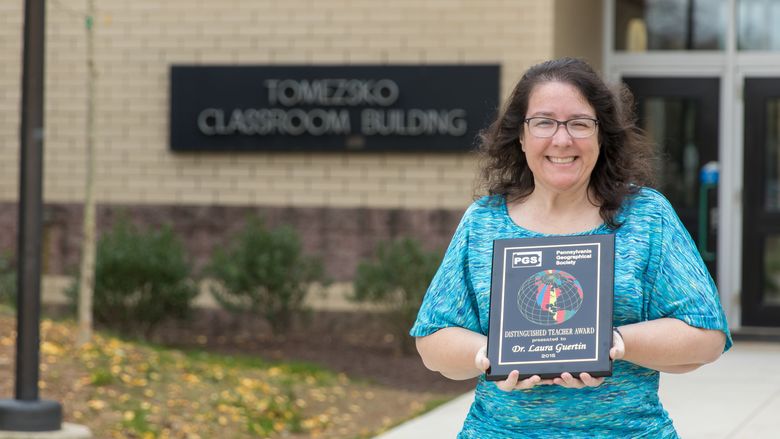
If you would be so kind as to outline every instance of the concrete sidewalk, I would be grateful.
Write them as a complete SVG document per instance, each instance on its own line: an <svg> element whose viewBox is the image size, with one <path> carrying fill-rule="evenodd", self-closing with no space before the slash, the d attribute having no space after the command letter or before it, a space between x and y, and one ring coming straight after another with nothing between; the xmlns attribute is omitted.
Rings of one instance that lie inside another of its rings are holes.
<svg viewBox="0 0 780 439"><path fill-rule="evenodd" d="M780 343L763 343L738 341L729 352L716 362L690 373L681 375L663 374L661 378L660 396L665 408L670 414L681 437L687 439L705 439L780 438ZM473 398L473 392L469 392L424 415L409 421L379 436L374 439L456 438Z"/></svg>

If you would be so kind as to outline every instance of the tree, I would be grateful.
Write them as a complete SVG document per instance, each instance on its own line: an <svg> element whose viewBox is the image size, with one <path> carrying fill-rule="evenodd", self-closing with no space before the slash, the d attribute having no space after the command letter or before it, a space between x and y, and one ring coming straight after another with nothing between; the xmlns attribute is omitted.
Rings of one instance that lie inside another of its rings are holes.
<svg viewBox="0 0 780 439"><path fill-rule="evenodd" d="M93 328L92 310L93 306L96 243L96 209L94 195L94 180L95 158L94 150L95 130L94 126L95 104L95 92L96 68L94 58L94 22L95 0L87 0L86 24L87 68L87 105L86 128L86 170L85 197L83 213L83 230L82 253L79 278L78 307L78 328L77 343L81 345L91 340Z"/></svg>

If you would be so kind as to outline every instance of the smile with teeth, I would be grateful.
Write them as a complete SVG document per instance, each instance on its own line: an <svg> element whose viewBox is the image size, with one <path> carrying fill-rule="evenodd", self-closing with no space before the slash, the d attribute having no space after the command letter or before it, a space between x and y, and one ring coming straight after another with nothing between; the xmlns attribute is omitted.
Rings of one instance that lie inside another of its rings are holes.
<svg viewBox="0 0 780 439"><path fill-rule="evenodd" d="M556 164L567 164L573 162L576 158L576 156L562 157L557 157L547 156L547 159L552 162Z"/></svg>

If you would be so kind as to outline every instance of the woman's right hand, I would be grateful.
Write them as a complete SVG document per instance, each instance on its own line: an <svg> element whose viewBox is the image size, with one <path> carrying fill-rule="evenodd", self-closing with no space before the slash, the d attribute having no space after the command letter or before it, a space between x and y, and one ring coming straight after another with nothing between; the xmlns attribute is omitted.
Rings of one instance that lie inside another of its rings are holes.
<svg viewBox="0 0 780 439"><path fill-rule="evenodd" d="M495 382L498 388L507 392L517 390L523 390L530 389L538 385L548 385L553 384L553 380L550 379L544 380L537 375L532 376L523 380L519 380L519 371L513 370L508 376L506 380ZM478 351L475 357L475 366L484 373L490 366L490 362L487 356L487 346L483 345Z"/></svg>

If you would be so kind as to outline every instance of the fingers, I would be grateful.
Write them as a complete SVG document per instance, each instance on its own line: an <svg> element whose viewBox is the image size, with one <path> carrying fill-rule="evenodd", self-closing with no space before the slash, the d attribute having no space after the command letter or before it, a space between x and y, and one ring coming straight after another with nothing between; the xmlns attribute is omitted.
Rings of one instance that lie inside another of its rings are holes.
<svg viewBox="0 0 780 439"><path fill-rule="evenodd" d="M604 378L602 377L598 378L594 377L587 373L581 373L580 376L580 380L588 387L596 387L600 385L604 382Z"/></svg>
<svg viewBox="0 0 780 439"><path fill-rule="evenodd" d="M474 360L476 368L484 372L490 367L490 362L487 356L487 347L483 346L478 350Z"/></svg>
<svg viewBox="0 0 780 439"><path fill-rule="evenodd" d="M584 372L580 374L578 378L567 372L553 379L543 379L536 375L530 377L522 380L519 379L519 372L515 370L508 375L506 380L495 383L502 390L508 392L515 390L526 390L541 385L548 385L555 384L566 388L581 389L587 387L597 387L604 383L605 377L593 377L589 374Z"/></svg>
<svg viewBox="0 0 780 439"><path fill-rule="evenodd" d="M519 376L519 372L515 370L510 373L505 381L500 381L496 383L499 389L504 391L509 392L513 390L517 384Z"/></svg>
<svg viewBox="0 0 780 439"><path fill-rule="evenodd" d="M625 357L625 344L622 335L618 332L613 330L613 344L610 350L610 358L613 360L619 360Z"/></svg>
<svg viewBox="0 0 780 439"><path fill-rule="evenodd" d="M518 381L515 387L516 389L523 390L530 389L542 383L542 379L537 375L535 375L530 377L523 380ZM517 375L519 376L519 372Z"/></svg>
<svg viewBox="0 0 780 439"><path fill-rule="evenodd" d="M495 383L500 389L507 392L515 390L527 390L539 385L548 385L552 384L552 380L545 380L537 375L521 380L519 378L519 372L515 370L508 375L506 380Z"/></svg>
<svg viewBox="0 0 780 439"><path fill-rule="evenodd" d="M564 387L569 388L584 388L584 383L583 383L572 376L570 373L566 372L559 377L553 380L554 384Z"/></svg>
<svg viewBox="0 0 780 439"><path fill-rule="evenodd" d="M542 379L536 384L539 385L552 385L553 383L553 379Z"/></svg>
<svg viewBox="0 0 780 439"><path fill-rule="evenodd" d="M596 387L600 385L604 382L604 377L596 378L587 373L580 373L579 379L567 372L561 375L561 377L553 379L553 383L562 387L580 389L586 387Z"/></svg>

